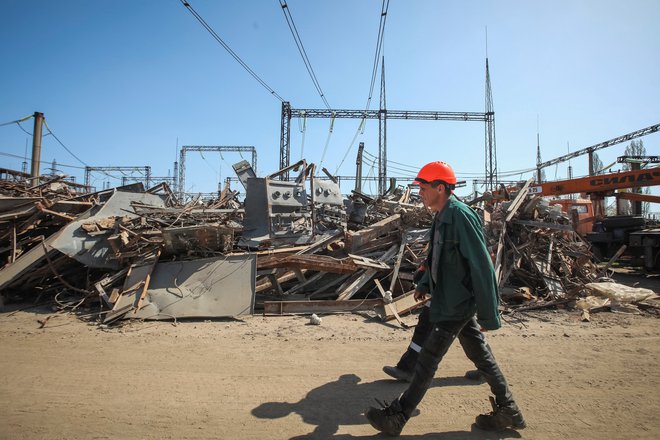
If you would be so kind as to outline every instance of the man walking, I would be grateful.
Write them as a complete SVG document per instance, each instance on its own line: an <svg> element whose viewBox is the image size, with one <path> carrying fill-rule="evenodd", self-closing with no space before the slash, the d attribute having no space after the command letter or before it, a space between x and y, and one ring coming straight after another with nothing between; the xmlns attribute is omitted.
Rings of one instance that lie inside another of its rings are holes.
<svg viewBox="0 0 660 440"><path fill-rule="evenodd" d="M520 429L525 427L525 422L505 379L481 330L494 330L500 327L497 289L493 265L485 244L481 223L475 212L451 194L457 181L451 166L444 162L431 162L420 169L415 182L420 184L420 194L425 206L434 212L429 253L427 257L426 270L416 289L415 299L422 300L426 294L431 293L430 320L433 327L425 342L417 360L410 385L394 402L383 408L370 408L365 414L372 426L378 430L392 436L398 436L414 410L421 401L429 387L439 364L453 342L457 337L469 359L473 362L490 387L495 399L491 399L494 411L477 416L475 423L479 427L487 430Z"/></svg>

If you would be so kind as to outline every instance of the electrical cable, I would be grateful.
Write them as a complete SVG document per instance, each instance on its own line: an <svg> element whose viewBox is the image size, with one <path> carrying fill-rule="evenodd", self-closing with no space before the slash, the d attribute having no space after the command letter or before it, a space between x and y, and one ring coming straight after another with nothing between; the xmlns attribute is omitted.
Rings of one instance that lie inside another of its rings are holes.
<svg viewBox="0 0 660 440"><path fill-rule="evenodd" d="M364 127L366 122L366 118L364 117L363 117L350 144L343 157L341 161L337 167L334 174L338 174L338 172L341 167L346 159L354 144L359 134L364 133Z"/></svg>
<svg viewBox="0 0 660 440"><path fill-rule="evenodd" d="M365 177L365 180L368 182L369 188L370 193L373 194L374 193L372 185L372 183L376 177L375 174L375 167L376 163L374 162L373 162L370 168ZM373 178L371 179L368 177L372 176Z"/></svg>
<svg viewBox="0 0 660 440"><path fill-rule="evenodd" d="M386 24L387 13L389 6L389 0L383 0L382 4L380 21L378 34L375 54L369 93L367 103L364 109L368 110L370 106L376 79L378 67L378 62L383 44L384 38L385 22Z"/></svg>
<svg viewBox="0 0 660 440"><path fill-rule="evenodd" d="M299 52L302 58L309 75L316 89L328 110L331 108L322 90L319 82L315 74L306 52L304 48L303 44L291 15L290 9L285 0L279 0L280 5Z"/></svg>
<svg viewBox="0 0 660 440"><path fill-rule="evenodd" d="M15 123L17 124L21 122L23 122L35 116L31 114L19 119L3 123L0 123L0 127L10 125Z"/></svg>
<svg viewBox="0 0 660 440"><path fill-rule="evenodd" d="M72 152L55 134L50 128L45 117L44 116L43 123L47 130L50 135L72 156L87 168L92 168ZM104 171L99 171L108 177L119 180L122 178L110 174Z"/></svg>
<svg viewBox="0 0 660 440"><path fill-rule="evenodd" d="M21 130L30 136L33 136L33 133L31 133L21 126L20 122L18 122L16 123Z"/></svg>
<svg viewBox="0 0 660 440"><path fill-rule="evenodd" d="M316 172L317 174L318 175L323 166L324 159L328 148L331 136L333 132L335 119L335 112L332 112L332 114L330 122L329 130L323 150L319 165Z"/></svg>
<svg viewBox="0 0 660 440"><path fill-rule="evenodd" d="M365 110L369 110L376 78L378 63L384 39L384 31L388 8L389 8L389 0L383 0L381 10L380 21L373 67L369 93ZM351 150L360 131L364 132L365 122L365 118L363 118L359 125L355 136L347 149L341 162L337 167L335 173L336 174Z"/></svg>
<svg viewBox="0 0 660 440"><path fill-rule="evenodd" d="M193 8L188 1L184 0L179 0L187 9L225 50L257 81L274 96L282 102L285 100L278 94L247 65L220 37L211 27Z"/></svg>
<svg viewBox="0 0 660 440"><path fill-rule="evenodd" d="M303 114L302 121L302 126L300 126L300 118L299 121L299 127L302 134L301 147L300 156L300 160L304 159L304 150L306 134L306 115Z"/></svg>
<svg viewBox="0 0 660 440"><path fill-rule="evenodd" d="M395 169L402 172L409 171L415 173L418 171L419 167L398 162L390 160L387 160L388 165L391 164L399 165L402 167L396 167L392 166L391 168ZM519 174L522 174L535 171L536 170L535 166L530 168L528 168L513 170L503 171L498 173L498 177L508 177ZM484 175L483 173L460 172L456 172L457 175L466 176L464 177L473 176L480 177ZM377 160L376 156L370 153L366 149L362 152L373 160ZM404 169L408 167L408 170Z"/></svg>
<svg viewBox="0 0 660 440"><path fill-rule="evenodd" d="M43 123L50 135L52 135L55 140L72 156L82 164L86 166L90 166L87 164L79 158L67 147L61 141L52 131L48 125L47 122L46 118L43 118Z"/></svg>

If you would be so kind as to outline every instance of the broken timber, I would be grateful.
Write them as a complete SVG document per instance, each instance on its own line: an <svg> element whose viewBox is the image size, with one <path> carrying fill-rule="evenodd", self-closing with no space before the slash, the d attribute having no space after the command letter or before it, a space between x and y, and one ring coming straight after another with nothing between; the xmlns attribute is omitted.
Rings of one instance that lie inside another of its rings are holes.
<svg viewBox="0 0 660 440"><path fill-rule="evenodd" d="M370 280L375 276L379 269L370 268L367 269L356 277L351 278L338 289L338 295L337 300L348 300L356 293ZM394 245L379 258L378 261L385 262L392 258L397 253L397 245Z"/></svg>
<svg viewBox="0 0 660 440"><path fill-rule="evenodd" d="M326 300L296 301L264 301L264 315L302 314L315 313L351 312L372 310L376 307L382 306L383 303L382 299L366 299L364 300L346 300L342 301Z"/></svg>

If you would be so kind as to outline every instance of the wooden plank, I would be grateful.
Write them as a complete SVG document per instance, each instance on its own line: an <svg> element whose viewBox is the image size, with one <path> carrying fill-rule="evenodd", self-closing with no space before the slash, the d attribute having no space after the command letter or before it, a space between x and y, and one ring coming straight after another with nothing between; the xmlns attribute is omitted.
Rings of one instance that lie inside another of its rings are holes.
<svg viewBox="0 0 660 440"><path fill-rule="evenodd" d="M368 269L356 279L338 292L338 300L348 300L356 293L371 279L375 276L378 270L374 269ZM387 261L395 255L398 247L394 245L377 260L383 262Z"/></svg>
<svg viewBox="0 0 660 440"><path fill-rule="evenodd" d="M278 294L283 295L283 290L281 286L277 277L273 274L268 274L267 276L270 282L271 287L275 288Z"/></svg>
<svg viewBox="0 0 660 440"><path fill-rule="evenodd" d="M504 249L504 243L506 234L507 224L513 217L518 210L529 191L529 187L534 179L530 178L519 191L515 199L509 206L506 212L506 216L502 226L502 230L498 242L498 247L496 253L495 269L497 285L499 288L504 280L502 280L504 261L503 262Z"/></svg>
<svg viewBox="0 0 660 440"><path fill-rule="evenodd" d="M327 282L308 295L309 298L326 293L330 293L332 292L325 292L329 289L343 282L351 276L345 273L345 275L335 276ZM336 295L333 291L332 295Z"/></svg>
<svg viewBox="0 0 660 440"><path fill-rule="evenodd" d="M307 246L296 253L299 254L313 254L319 251L324 247L333 243L338 240L343 239L344 235L341 231L339 233L332 235L327 235L323 236L318 240L314 243Z"/></svg>
<svg viewBox="0 0 660 440"><path fill-rule="evenodd" d="M386 293L383 288L379 280L377 279L373 279L378 289L384 300L385 308L389 310L394 316L399 324L404 328L409 328L401 319L394 304L390 302L387 302ZM390 293L391 296L391 290Z"/></svg>
<svg viewBox="0 0 660 440"><path fill-rule="evenodd" d="M156 265L158 254L155 259L145 264L131 266L127 274L122 291L119 297L115 302L112 311L105 316L104 323L109 323L120 318L132 310L138 310L147 291L151 275Z"/></svg>
<svg viewBox="0 0 660 440"><path fill-rule="evenodd" d="M603 272L607 271L614 262L618 260L618 259L625 251L627 247L627 245L623 244L606 264L603 268L602 270Z"/></svg>
<svg viewBox="0 0 660 440"><path fill-rule="evenodd" d="M295 268L293 270L299 283L305 283L306 281L306 279L303 272L299 269Z"/></svg>
<svg viewBox="0 0 660 440"><path fill-rule="evenodd" d="M565 297L565 291L563 287L559 278L552 274L545 262L534 259L533 262L536 268L541 275L550 295L554 299L559 299Z"/></svg>
<svg viewBox="0 0 660 440"><path fill-rule="evenodd" d="M264 315L277 315L303 313L303 314L312 313L332 313L345 312L368 311L383 305L382 299L367 299L363 300L347 300L343 301L325 300L295 301L264 301Z"/></svg>
<svg viewBox="0 0 660 440"><path fill-rule="evenodd" d="M306 255L269 256L259 257L257 263L259 270L274 268L303 269L343 274L356 272L359 268L352 259L348 258L339 259L328 256L320 255Z"/></svg>
<svg viewBox="0 0 660 440"><path fill-rule="evenodd" d="M294 271L287 271L280 275L275 278L278 283L283 283L291 280L297 277ZM256 287L255 293L259 293L268 290L276 286L271 283L270 280L266 280L266 281L262 283L260 282ZM272 274L276 274L276 272L273 272L265 274L259 274L261 275L265 275L267 276ZM301 272L305 273L307 270L302 270Z"/></svg>
<svg viewBox="0 0 660 440"><path fill-rule="evenodd" d="M402 315L424 305L429 299L429 298L419 302L414 299L414 290L412 290L394 299L392 303L398 311L399 315ZM388 321L395 318L394 313L387 313L385 306L385 304L382 304L376 308L376 313L380 316L383 321Z"/></svg>
<svg viewBox="0 0 660 440"><path fill-rule="evenodd" d="M366 257L353 254L347 254L355 263L357 265L364 268L372 268L380 270L389 270L390 266L382 262L375 260Z"/></svg>
<svg viewBox="0 0 660 440"><path fill-rule="evenodd" d="M522 203L526 197L529 191L529 187L534 180L533 178L529 178L523 186L519 191L516 197L507 210L507 215L505 221L508 223L513 217L520 207Z"/></svg>
<svg viewBox="0 0 660 440"><path fill-rule="evenodd" d="M296 293L302 290L306 287L317 282L327 274L324 272L319 272L312 276L305 281L301 283L297 284L284 293L286 295L291 295Z"/></svg>
<svg viewBox="0 0 660 440"><path fill-rule="evenodd" d="M352 255L359 254L366 254L385 248L387 248L396 242L399 234L394 231L384 237L373 240L363 244L359 249L351 251Z"/></svg>
<svg viewBox="0 0 660 440"><path fill-rule="evenodd" d="M394 290L394 286L395 286L401 264L405 249L406 245L406 236L404 233L403 235L396 262L389 289L392 293Z"/></svg>
<svg viewBox="0 0 660 440"><path fill-rule="evenodd" d="M395 214L371 225L367 228L357 231L347 231L345 240L347 250L352 253L359 249L364 245L372 241L394 229L398 229L401 225L401 218L399 214Z"/></svg>

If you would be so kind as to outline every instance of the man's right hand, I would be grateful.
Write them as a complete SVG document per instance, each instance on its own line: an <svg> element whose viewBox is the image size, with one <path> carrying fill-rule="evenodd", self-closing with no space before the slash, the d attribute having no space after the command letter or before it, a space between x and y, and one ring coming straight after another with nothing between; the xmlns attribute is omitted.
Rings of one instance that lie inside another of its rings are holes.
<svg viewBox="0 0 660 440"><path fill-rule="evenodd" d="M422 301L426 299L426 294L417 290L415 290L414 295L414 299L418 302Z"/></svg>

